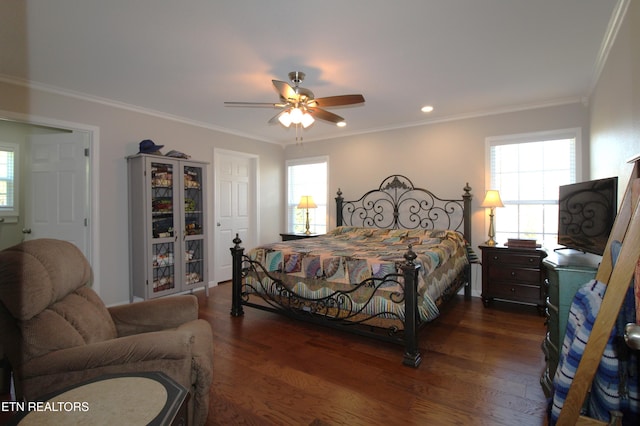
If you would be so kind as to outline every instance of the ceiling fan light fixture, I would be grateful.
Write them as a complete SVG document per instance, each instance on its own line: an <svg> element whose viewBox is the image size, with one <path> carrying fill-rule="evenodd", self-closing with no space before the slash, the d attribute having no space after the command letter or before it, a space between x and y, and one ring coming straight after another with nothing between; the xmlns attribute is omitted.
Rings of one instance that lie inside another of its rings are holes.
<svg viewBox="0 0 640 426"><path fill-rule="evenodd" d="M301 109L297 107L295 107L291 109L290 114L291 122L294 124L300 124L301 122L303 117L303 113Z"/></svg>
<svg viewBox="0 0 640 426"><path fill-rule="evenodd" d="M347 124L346 121L341 121L336 123L336 125L339 127L346 127Z"/></svg>
<svg viewBox="0 0 640 426"><path fill-rule="evenodd" d="M315 120L311 114L305 112L302 116L301 121L303 128L306 128L313 124Z"/></svg>
<svg viewBox="0 0 640 426"><path fill-rule="evenodd" d="M284 126L288 128L291 124L292 123L291 114L290 115L289 111L284 111L278 118L279 122Z"/></svg>
<svg viewBox="0 0 640 426"><path fill-rule="evenodd" d="M298 71L289 73L290 83L277 80L272 80L273 85L279 95L280 101L275 103L263 102L224 102L228 106L271 107L281 110L269 120L269 125L278 123L289 129L293 124L297 134L301 127L305 129L314 124L318 120L335 124L339 127L345 127L346 123L342 117L325 109L328 108L365 103L365 98L360 94L350 94L316 98L311 90L299 86L305 76L303 72Z"/></svg>

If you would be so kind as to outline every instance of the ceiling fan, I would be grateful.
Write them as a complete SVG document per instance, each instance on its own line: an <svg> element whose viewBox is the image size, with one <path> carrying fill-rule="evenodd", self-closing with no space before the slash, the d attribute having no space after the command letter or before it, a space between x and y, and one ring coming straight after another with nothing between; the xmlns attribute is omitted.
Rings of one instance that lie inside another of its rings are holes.
<svg viewBox="0 0 640 426"><path fill-rule="evenodd" d="M224 102L228 106L251 107L269 107L278 108L282 110L268 121L271 125L279 122L287 128L293 123L297 128L300 124L305 129L318 119L344 126L346 124L344 119L338 115L328 111L323 108L360 104L365 101L361 94L354 94L316 98L311 90L299 86L304 79L305 73L298 71L294 71L287 74L292 84L277 80L272 80L274 86L280 96L280 101L275 103L253 102Z"/></svg>

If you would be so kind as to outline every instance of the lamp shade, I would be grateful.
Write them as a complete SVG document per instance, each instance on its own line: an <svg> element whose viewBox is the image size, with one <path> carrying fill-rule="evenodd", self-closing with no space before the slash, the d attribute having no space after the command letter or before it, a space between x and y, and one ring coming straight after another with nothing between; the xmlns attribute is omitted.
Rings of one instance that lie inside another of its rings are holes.
<svg viewBox="0 0 640 426"><path fill-rule="evenodd" d="M305 209L312 208L317 208L317 206L311 196L305 195L307 196L302 196L297 208Z"/></svg>
<svg viewBox="0 0 640 426"><path fill-rule="evenodd" d="M480 207L490 208L499 207L505 207L502 201L498 190L487 190L485 197Z"/></svg>

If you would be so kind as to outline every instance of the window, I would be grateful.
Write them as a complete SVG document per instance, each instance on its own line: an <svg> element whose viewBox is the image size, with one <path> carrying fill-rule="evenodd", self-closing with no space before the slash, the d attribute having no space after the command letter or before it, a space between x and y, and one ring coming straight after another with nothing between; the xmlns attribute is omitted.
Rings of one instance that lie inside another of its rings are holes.
<svg viewBox="0 0 640 426"><path fill-rule="evenodd" d="M289 232L302 233L306 232L306 209L297 208L303 196L311 196L317 207L308 209L310 228L310 233L325 233L327 229L327 198L328 176L328 159L324 157L302 159L287 161L287 228Z"/></svg>
<svg viewBox="0 0 640 426"><path fill-rule="evenodd" d="M0 216L18 216L18 201L17 178L18 148L18 144L0 143Z"/></svg>
<svg viewBox="0 0 640 426"><path fill-rule="evenodd" d="M487 189L498 189L505 208L495 208L495 223L496 241L503 243L510 238L535 239L545 247L557 246L558 212L558 186L576 182L576 175L580 172L576 158L580 158L577 152L580 146L580 129L570 129L560 131L518 135L487 139L487 170L491 171L487 184Z"/></svg>

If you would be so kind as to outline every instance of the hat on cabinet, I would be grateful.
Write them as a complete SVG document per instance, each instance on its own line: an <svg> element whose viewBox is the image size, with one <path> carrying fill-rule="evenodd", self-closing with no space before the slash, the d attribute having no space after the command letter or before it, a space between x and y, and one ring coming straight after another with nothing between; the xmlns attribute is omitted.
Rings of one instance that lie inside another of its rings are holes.
<svg viewBox="0 0 640 426"><path fill-rule="evenodd" d="M152 140L148 139L144 140L139 143L139 153L144 153L149 154L158 153L159 150L165 146L163 145L156 145Z"/></svg>

